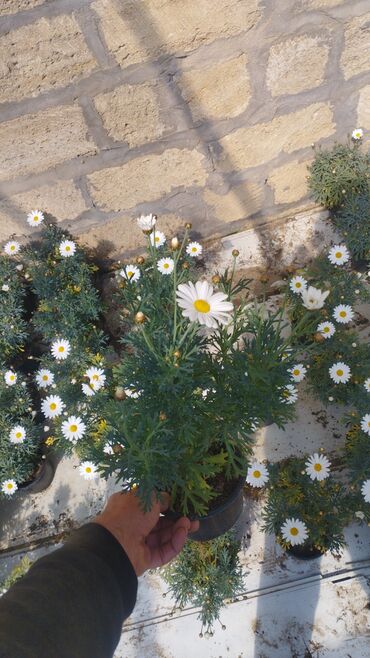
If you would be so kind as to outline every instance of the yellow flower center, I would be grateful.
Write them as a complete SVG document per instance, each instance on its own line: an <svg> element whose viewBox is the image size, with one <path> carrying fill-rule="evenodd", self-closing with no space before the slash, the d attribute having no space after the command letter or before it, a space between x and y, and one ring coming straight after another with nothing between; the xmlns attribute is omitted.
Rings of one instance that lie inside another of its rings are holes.
<svg viewBox="0 0 370 658"><path fill-rule="evenodd" d="M38 222L39 218L38 215L35 215L33 218L34 222Z"/></svg>
<svg viewBox="0 0 370 658"><path fill-rule="evenodd" d="M197 248L196 247L192 247L191 251L194 252L198 251L197 250Z"/></svg>
<svg viewBox="0 0 370 658"><path fill-rule="evenodd" d="M7 485L7 489L11 490L12 488L13 490L13 485L12 483L8 483Z"/></svg>
<svg viewBox="0 0 370 658"><path fill-rule="evenodd" d="M72 424L71 426L70 424L70 431L74 433L75 432L76 432L78 428L76 424Z"/></svg>
<svg viewBox="0 0 370 658"><path fill-rule="evenodd" d="M320 463L315 463L314 468L315 471L320 472L322 469L322 467Z"/></svg>
<svg viewBox="0 0 370 658"><path fill-rule="evenodd" d="M22 434L21 432L17 432L16 435L15 435L17 439L18 439L22 438Z"/></svg>
<svg viewBox="0 0 370 658"><path fill-rule="evenodd" d="M368 421L368 427L370 427L370 421Z"/></svg>
<svg viewBox="0 0 370 658"><path fill-rule="evenodd" d="M295 285L296 288L299 288L303 285L299 282L296 282Z"/></svg>
<svg viewBox="0 0 370 658"><path fill-rule="evenodd" d="M327 333L330 331L330 328L327 326L325 326L323 330L326 334Z"/></svg>
<svg viewBox="0 0 370 658"><path fill-rule="evenodd" d="M54 402L50 404L50 410L54 411L57 407L56 402L55 404Z"/></svg>
<svg viewBox="0 0 370 658"><path fill-rule="evenodd" d="M65 346L59 346L58 351L58 352L63 353L65 348L63 347Z"/></svg>
<svg viewBox="0 0 370 658"><path fill-rule="evenodd" d="M255 470L254 472L253 470L253 476L256 478L260 478L261 476L261 472L259 470Z"/></svg>
<svg viewBox="0 0 370 658"><path fill-rule="evenodd" d="M338 369L336 372L337 375L339 376L343 376L344 373L342 369Z"/></svg>
<svg viewBox="0 0 370 658"><path fill-rule="evenodd" d="M160 237L159 236L155 236L155 242L159 242L160 241Z"/></svg>
<svg viewBox="0 0 370 658"><path fill-rule="evenodd" d="M346 311L342 310L343 311L340 311L339 315L341 316L339 317L345 318L347 315Z"/></svg>
<svg viewBox="0 0 370 658"><path fill-rule="evenodd" d="M13 374L11 375L10 376L10 380L13 381L14 381L15 377L15 375Z"/></svg>
<svg viewBox="0 0 370 658"><path fill-rule="evenodd" d="M203 313L207 313L210 311L210 307L209 303L205 300L201 299L197 299L194 303L194 306L197 311Z"/></svg>
<svg viewBox="0 0 370 658"><path fill-rule="evenodd" d="M129 272L127 273L129 277L132 277L134 274L135 273L131 271L127 271Z"/></svg>
<svg viewBox="0 0 370 658"><path fill-rule="evenodd" d="M94 381L98 381L99 380L99 376L96 374L94 374L92 378Z"/></svg>
<svg viewBox="0 0 370 658"><path fill-rule="evenodd" d="M11 251L14 251L15 249L15 245L11 245L10 248Z"/></svg>
<svg viewBox="0 0 370 658"><path fill-rule="evenodd" d="M91 467L87 466L89 467L86 467L85 472L87 473L91 473L92 471Z"/></svg>
<svg viewBox="0 0 370 658"><path fill-rule="evenodd" d="M298 369L294 369L293 372L294 375L298 376L300 374L300 370Z"/></svg>
<svg viewBox="0 0 370 658"><path fill-rule="evenodd" d="M340 252L336 252L335 255L335 257L339 259L340 258L342 257L342 253Z"/></svg>
<svg viewBox="0 0 370 658"><path fill-rule="evenodd" d="M43 375L42 378L43 381L47 381L48 379L48 375Z"/></svg>
<svg viewBox="0 0 370 658"><path fill-rule="evenodd" d="M298 535L298 531L299 532L297 528L296 527L292 527L290 530L290 534L293 536L294 536Z"/></svg>
<svg viewBox="0 0 370 658"><path fill-rule="evenodd" d="M70 246L67 245L65 248L66 251L70 251L71 247L70 249Z"/></svg>
<svg viewBox="0 0 370 658"><path fill-rule="evenodd" d="M164 263L163 265L164 269L168 269L169 267L169 263Z"/></svg>

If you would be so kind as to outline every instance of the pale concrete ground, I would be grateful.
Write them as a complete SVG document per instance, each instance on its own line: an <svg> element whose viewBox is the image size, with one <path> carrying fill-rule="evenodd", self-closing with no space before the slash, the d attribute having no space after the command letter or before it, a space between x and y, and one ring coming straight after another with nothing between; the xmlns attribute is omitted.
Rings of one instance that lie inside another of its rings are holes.
<svg viewBox="0 0 370 658"><path fill-rule="evenodd" d="M354 525L346 530L348 546L339 560L328 555L306 564L284 554L272 537L261 532L261 503L246 500L241 525L246 533L241 558L245 571L245 595L236 602L227 605L220 618L227 627L226 632L217 627L214 637L207 640L198 638L200 626L195 609L189 608L171 617L172 604L168 597L162 598L167 587L158 574L146 574L140 581L137 605L133 614L124 626L122 637L115 658L188 658L189 653L196 658L318 658L366 658L370 641L369 611L370 577L370 527ZM74 459L62 459L50 489L40 494L20 496L11 502L1 501L0 514L5 521L0 546L0 576L8 572L24 553L28 553L32 559L60 544L60 532L86 521L99 511L110 493L116 488L113 482L88 483L79 476ZM296 421L288 424L284 432L272 425L257 432L256 454L274 461L290 455L314 451L321 447L329 452L342 445L345 430L337 422L343 410L332 407L326 409L308 397L301 388Z"/></svg>

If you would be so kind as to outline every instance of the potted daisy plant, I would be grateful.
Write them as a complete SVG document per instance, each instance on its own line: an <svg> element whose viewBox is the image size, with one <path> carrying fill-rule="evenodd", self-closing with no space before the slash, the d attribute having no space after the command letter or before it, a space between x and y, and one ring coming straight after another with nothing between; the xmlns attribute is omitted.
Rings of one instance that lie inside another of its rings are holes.
<svg viewBox="0 0 370 658"><path fill-rule="evenodd" d="M255 429L269 415L281 426L293 416L293 403L297 397L290 371L294 364L287 340L280 335L283 323L281 312L263 316L247 305L248 281L235 278L236 252L232 266L223 273L216 273L210 282L205 276L202 245L189 238L190 225L186 225L184 235L168 240L158 228L154 215L139 218L138 224L147 240L147 253L118 269L116 275L118 289L116 302L121 311L123 336L120 360L113 370L115 400L107 401L104 410L106 429L100 446L94 445L88 456L105 476L114 475L126 489L135 485L144 506L150 505L152 491L168 491L171 496L171 512L201 518L200 530L194 538L205 540L218 536L230 528L240 513L248 459Z"/></svg>
<svg viewBox="0 0 370 658"><path fill-rule="evenodd" d="M343 529L350 519L350 510L344 486L333 477L329 460L321 451L305 458L290 458L269 467L269 480L267 486L267 500L263 513L265 530L275 534L278 542L283 548L296 557L302 559L310 559L318 557L328 551L337 554L344 545Z"/></svg>

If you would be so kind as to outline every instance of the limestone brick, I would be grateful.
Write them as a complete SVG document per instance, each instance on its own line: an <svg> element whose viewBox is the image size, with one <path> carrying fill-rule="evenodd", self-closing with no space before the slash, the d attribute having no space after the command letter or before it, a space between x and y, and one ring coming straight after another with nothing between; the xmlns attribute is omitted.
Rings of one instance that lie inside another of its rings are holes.
<svg viewBox="0 0 370 658"><path fill-rule="evenodd" d="M79 242L89 247L98 249L103 255L112 257L121 254L125 254L141 248L144 252L147 244L141 231L137 228L135 220L131 217L125 216L120 216L107 222L103 222L90 229L79 232ZM168 239L174 236L178 231L182 229L186 220L174 214L159 215L157 224L158 228L165 233Z"/></svg>
<svg viewBox="0 0 370 658"><path fill-rule="evenodd" d="M359 96L359 101L357 111L357 123L359 127L370 130L370 84L361 89Z"/></svg>
<svg viewBox="0 0 370 658"><path fill-rule="evenodd" d="M93 70L96 62L87 47L84 38L74 17L65 15L61 15L50 19L43 18L38 21L9 32L0 38L0 102L18 100L25 97L36 96L44 91L70 84Z"/></svg>
<svg viewBox="0 0 370 658"><path fill-rule="evenodd" d="M370 70L370 12L361 16L357 16L350 21L345 28L345 45L341 59L341 66L346 80L353 76Z"/></svg>
<svg viewBox="0 0 370 658"><path fill-rule="evenodd" d="M0 180L9 180L19 176L44 171L66 160L96 152L95 146L89 139L82 112L78 105L54 107L35 114L30 114L0 124L0 141L2 153L0 164Z"/></svg>
<svg viewBox="0 0 370 658"><path fill-rule="evenodd" d="M219 144L223 150L219 165L225 171L237 170L260 165L277 157L281 152L292 153L299 149L307 147L323 138L333 135L335 129L332 112L328 103L315 103L295 112L276 117L269 122L241 128L219 140Z"/></svg>
<svg viewBox="0 0 370 658"><path fill-rule="evenodd" d="M24 232L28 228L25 219L27 213L36 208L50 214L58 221L73 219L86 210L87 206L81 193L72 180L60 180L54 184L42 186L13 196L0 202L0 213L4 215L10 220L12 215L16 212L17 217L24 219Z"/></svg>
<svg viewBox="0 0 370 658"><path fill-rule="evenodd" d="M26 10L31 9L42 4L46 0L0 0L0 16L7 14L12 14L22 10Z"/></svg>
<svg viewBox="0 0 370 658"><path fill-rule="evenodd" d="M260 211L263 205L263 189L258 185L247 181L234 187L225 195L216 194L213 190L204 189L203 197L207 205L211 206L214 214L216 218L226 223L244 219Z"/></svg>
<svg viewBox="0 0 370 658"><path fill-rule="evenodd" d="M296 160L274 170L268 177L268 182L271 186L274 192L274 199L276 204L292 203L302 199L308 192L307 184L308 168L309 161L300 162Z"/></svg>
<svg viewBox="0 0 370 658"><path fill-rule="evenodd" d="M108 133L114 140L126 141L131 148L153 140L163 135L164 125L160 119L159 105L154 87L148 84L122 85L111 92L99 95L94 100L96 108L102 118L105 127Z"/></svg>
<svg viewBox="0 0 370 658"><path fill-rule="evenodd" d="M273 45L270 50L265 81L273 96L284 94L294 94L320 85L323 81L328 58L329 46L316 36L302 35Z"/></svg>
<svg viewBox="0 0 370 658"><path fill-rule="evenodd" d="M172 189L183 186L204 185L206 178L206 173L202 165L203 157L199 151L184 149L174 148L169 149L158 155L149 155L138 157L123 165L95 172L88 177L92 196L96 204L103 208L119 212L144 202L149 202L160 198L164 195L170 193Z"/></svg>
<svg viewBox="0 0 370 658"><path fill-rule="evenodd" d="M250 98L250 83L247 68L247 59L245 55L240 55L239 57L215 64L209 67L187 71L181 75L180 82L183 97L190 107L194 119L217 119L234 117L241 113L247 108Z"/></svg>
<svg viewBox="0 0 370 658"><path fill-rule="evenodd" d="M99 17L106 42L119 64L125 66L155 58L163 54L191 51L202 45L223 37L229 37L251 29L257 22L260 16L259 0L250 0L246 2L238 0L203 0L197 3L190 0L126 0L122 9L112 0L95 0L92 5Z"/></svg>

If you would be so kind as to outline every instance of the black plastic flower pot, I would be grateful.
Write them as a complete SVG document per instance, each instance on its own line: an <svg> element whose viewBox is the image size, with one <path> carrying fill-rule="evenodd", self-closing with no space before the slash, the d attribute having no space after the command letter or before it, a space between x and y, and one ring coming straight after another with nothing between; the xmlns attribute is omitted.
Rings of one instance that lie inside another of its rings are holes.
<svg viewBox="0 0 370 658"><path fill-rule="evenodd" d="M48 456L43 455L42 459L33 476L30 480L26 482L19 485L19 489L23 492L32 494L41 492L48 488L52 482L55 474L55 469L54 465Z"/></svg>
<svg viewBox="0 0 370 658"><path fill-rule="evenodd" d="M245 483L245 477L241 476L238 480L235 480L235 486L225 501L220 505L213 508L206 516L202 517L190 516L192 520L199 520L199 529L194 533L189 534L189 539L202 542L211 540L223 534L232 528L239 518L243 509L243 487ZM170 510L165 514L173 519L180 518L181 515L176 512Z"/></svg>
<svg viewBox="0 0 370 658"><path fill-rule="evenodd" d="M300 545L292 546L286 549L287 553L288 553L298 559L303 560L310 560L320 558L325 553L319 549L311 544L304 544Z"/></svg>

